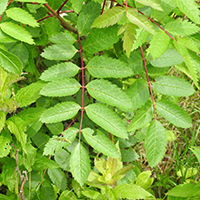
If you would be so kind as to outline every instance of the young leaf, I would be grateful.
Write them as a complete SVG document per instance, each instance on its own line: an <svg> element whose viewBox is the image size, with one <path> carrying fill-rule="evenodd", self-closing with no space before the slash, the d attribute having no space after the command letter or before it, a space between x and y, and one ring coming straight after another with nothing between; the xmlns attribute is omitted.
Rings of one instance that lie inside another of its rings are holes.
<svg viewBox="0 0 200 200"><path fill-rule="evenodd" d="M8 17L16 21L20 22L24 24L28 24L30 26L34 27L38 27L39 25L36 20L35 20L31 14L21 8L17 7L12 7L14 8L11 8L7 10L6 11L7 17Z"/></svg>
<svg viewBox="0 0 200 200"><path fill-rule="evenodd" d="M169 45L170 39L170 38L165 32L160 29L159 29L153 37L152 35L152 38L150 42L150 47L148 49L148 53L152 53L151 54L153 58L154 59L155 59L161 56L167 49Z"/></svg>
<svg viewBox="0 0 200 200"><path fill-rule="evenodd" d="M128 77L132 75L133 75L133 73L130 67L127 66L127 64L119 60L111 58L112 57L102 56L94 56L88 63L86 67L91 75L98 78L111 78L111 77L115 78L119 78Z"/></svg>
<svg viewBox="0 0 200 200"><path fill-rule="evenodd" d="M194 22L198 24L200 23L200 19L199 14L198 4L194 1L177 0L173 0L176 5L180 10L182 12Z"/></svg>
<svg viewBox="0 0 200 200"><path fill-rule="evenodd" d="M60 169L56 169L56 168L54 169L48 169L48 171L47 172L50 178L53 183L54 184L58 187L57 188L61 189L63 191L66 189L67 185L67 178L63 171Z"/></svg>
<svg viewBox="0 0 200 200"><path fill-rule="evenodd" d="M159 121L153 121L150 126L149 126L147 131L144 145L146 152L148 162L151 167L153 167L155 166L160 162L163 157L166 150L167 142L166 135L166 131L165 129Z"/></svg>
<svg viewBox="0 0 200 200"><path fill-rule="evenodd" d="M40 55L43 57L50 60L66 60L70 59L76 54L77 50L73 45L69 44L55 44L50 46L49 46L45 48L43 53Z"/></svg>
<svg viewBox="0 0 200 200"><path fill-rule="evenodd" d="M31 84L23 88L19 89L16 95L16 101L18 102L19 106L19 107L23 107L28 105L36 101L40 96L39 91L40 93L41 88L47 83L45 83L41 81L37 81L37 82Z"/></svg>
<svg viewBox="0 0 200 200"><path fill-rule="evenodd" d="M183 128L187 128L192 127L191 119L189 115L183 109L177 105L172 103L173 102L163 101L163 100L161 101L156 103L156 108L157 112L161 115L171 123L175 125L176 126Z"/></svg>
<svg viewBox="0 0 200 200"><path fill-rule="evenodd" d="M197 33L200 29L199 27L192 23L185 20L185 21L180 20L176 20L174 21L168 22L165 26L165 30L174 35L175 36L186 36L191 35Z"/></svg>
<svg viewBox="0 0 200 200"><path fill-rule="evenodd" d="M163 11L163 10L159 3L158 2L160 1L156 0L135 0L138 2L144 5L149 6L157 10L162 11Z"/></svg>
<svg viewBox="0 0 200 200"><path fill-rule="evenodd" d="M97 18L95 20L93 24L92 23L92 28L102 28L114 25L115 24L119 21L120 21L124 14L125 10L124 8L119 6L116 6L106 11L101 15Z"/></svg>
<svg viewBox="0 0 200 200"><path fill-rule="evenodd" d="M23 69L22 63L19 59L18 57L11 53L0 48L0 64L3 69L9 72L13 73L18 74L20 75L22 72L22 67Z"/></svg>
<svg viewBox="0 0 200 200"><path fill-rule="evenodd" d="M41 122L46 123L54 123L66 120L71 118L75 116L80 108L80 107L77 103L73 102L63 102L55 105L55 106L48 109L43 113L40 119Z"/></svg>
<svg viewBox="0 0 200 200"><path fill-rule="evenodd" d="M11 22L5 22L0 24L0 28L3 29L1 30L10 36L14 38L23 42L25 42L29 44L35 44L30 33L25 29L18 25Z"/></svg>
<svg viewBox="0 0 200 200"><path fill-rule="evenodd" d="M87 151L85 149L81 144L82 143L78 143L76 147L73 150L70 159L70 166L72 174L76 181L82 186L85 182L89 175L90 171L90 164L89 155Z"/></svg>
<svg viewBox="0 0 200 200"><path fill-rule="evenodd" d="M100 29L93 29L87 37L83 47L83 51L84 50L90 54L93 54L103 50L107 48L108 48L119 40L119 37L117 36L118 28L117 26L111 26L111 27Z"/></svg>
<svg viewBox="0 0 200 200"><path fill-rule="evenodd" d="M41 76L40 77L41 80L46 81L52 81L56 80L69 78L75 76L78 72L80 68L78 66L71 62L64 62L62 63L57 64L53 66L52 66L43 72Z"/></svg>
<svg viewBox="0 0 200 200"><path fill-rule="evenodd" d="M20 142L23 149L23 151L27 153L26 148L27 135L24 133L26 129L25 123L21 118L14 116L12 117L10 117L6 122L7 125L10 132L14 134L18 141Z"/></svg>
<svg viewBox="0 0 200 200"><path fill-rule="evenodd" d="M127 10L126 15L130 22L142 28L150 33L154 35L155 33L154 27L153 25L148 18L142 15L139 15L137 9L133 8L127 8Z"/></svg>
<svg viewBox="0 0 200 200"><path fill-rule="evenodd" d="M137 185L132 184L128 184L124 183L126 184L117 185L114 190L115 197L118 199L124 198L127 199L149 199L150 197L153 198L153 195L148 192L139 186Z"/></svg>
<svg viewBox="0 0 200 200"><path fill-rule="evenodd" d="M132 103L134 106L134 110L135 110L141 107L142 106L148 101L149 97L149 92L148 85L146 81L142 79L138 79L126 90L126 94L131 98L132 102Z"/></svg>
<svg viewBox="0 0 200 200"><path fill-rule="evenodd" d="M91 146L96 150L110 157L115 158L120 158L119 153L117 149L113 143L112 143L110 139L105 136L104 134L99 131L98 130L97 135L96 133L95 135L93 130L89 128L84 128L86 129L82 129L82 134L83 132L84 137L90 146Z"/></svg>
<svg viewBox="0 0 200 200"><path fill-rule="evenodd" d="M69 32L65 31L64 32L60 32L54 35L50 36L49 40L53 43L60 44L66 43L69 44L73 44L76 40Z"/></svg>
<svg viewBox="0 0 200 200"><path fill-rule="evenodd" d="M150 62L153 66L158 67L165 67L181 64L183 61L184 63L184 58L180 55L176 49L168 48L167 51L163 52L165 53L163 54L158 58L153 60L150 60Z"/></svg>
<svg viewBox="0 0 200 200"><path fill-rule="evenodd" d="M78 17L77 24L77 28L80 35L86 35L90 30L91 26L93 22L99 15L101 11L101 7L99 3L91 2L90 2L83 6L83 7Z"/></svg>
<svg viewBox="0 0 200 200"><path fill-rule="evenodd" d="M138 29L138 26L135 25L131 23L128 23L126 27L126 28L123 38L122 37L123 43L123 48L126 52L127 57L129 57L132 50L133 43L135 42L136 38L135 39L136 33L136 29Z"/></svg>
<svg viewBox="0 0 200 200"><path fill-rule="evenodd" d="M129 133L130 131L134 131L143 127L149 123L152 119L153 115L153 109L152 104L149 100L144 106L139 109L129 125L128 129Z"/></svg>
<svg viewBox="0 0 200 200"><path fill-rule="evenodd" d="M120 108L124 111L131 111L129 110L133 109L133 105L130 99L126 94L125 92L124 92L114 84L106 80L101 79L99 80L94 80L88 83L86 87L89 94L94 98L102 102L104 102L110 105L115 106Z"/></svg>
<svg viewBox="0 0 200 200"><path fill-rule="evenodd" d="M103 128L114 135L115 135L121 138L126 138L128 137L126 129L123 123L118 115L113 111L104 105L99 103L94 103L96 104L90 104L90 105L85 107L86 113L90 119Z"/></svg>
<svg viewBox="0 0 200 200"><path fill-rule="evenodd" d="M56 97L60 97L72 95L76 93L77 93L80 88L81 85L75 80L77 79L63 79L65 80L61 80L53 81L48 83L41 89L40 94L45 96Z"/></svg>
<svg viewBox="0 0 200 200"><path fill-rule="evenodd" d="M165 95L176 96L188 96L192 95L195 91L191 85L187 82L184 80L177 77L169 76L160 76L156 77L156 82L153 83L153 88L155 91Z"/></svg>

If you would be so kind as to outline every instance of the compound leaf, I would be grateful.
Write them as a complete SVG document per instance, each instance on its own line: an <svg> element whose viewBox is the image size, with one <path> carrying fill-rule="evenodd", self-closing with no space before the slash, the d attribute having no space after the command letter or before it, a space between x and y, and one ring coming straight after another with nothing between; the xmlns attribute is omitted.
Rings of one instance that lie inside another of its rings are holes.
<svg viewBox="0 0 200 200"><path fill-rule="evenodd" d="M90 146L91 146L96 150L110 157L115 158L120 158L119 153L117 149L110 139L104 135L104 134L99 131L98 130L97 135L96 133L95 135L93 130L89 128L84 128L86 129L82 129L82 134L83 132L84 137Z"/></svg>
<svg viewBox="0 0 200 200"><path fill-rule="evenodd" d="M188 96L192 95L195 91L191 85L186 81L177 77L169 76L159 76L157 77L156 78L156 82L153 83L153 89L158 92L165 95L174 96Z"/></svg>
<svg viewBox="0 0 200 200"><path fill-rule="evenodd" d="M73 102L62 102L57 104L53 107L50 108L44 111L44 112L41 116L40 121L44 123L54 123L66 120L71 118L75 116L80 108L80 107L77 103Z"/></svg>
<svg viewBox="0 0 200 200"><path fill-rule="evenodd" d="M94 56L88 63L86 67L91 75L98 78L112 78L110 77L117 78L128 77L132 75L133 75L133 73L130 67L128 67L126 63L121 61L117 59L115 59L105 56Z"/></svg>
<svg viewBox="0 0 200 200"><path fill-rule="evenodd" d="M14 38L23 42L25 42L29 44L35 44L30 33L27 30L23 28L19 25L15 24L11 22L5 22L0 24L0 28L3 29L1 30L10 36Z"/></svg>
<svg viewBox="0 0 200 200"><path fill-rule="evenodd" d="M167 142L166 135L166 131L165 129L159 121L153 121L150 126L149 126L147 131L144 145L146 152L148 162L151 167L153 167L155 166L160 162L163 157L166 150Z"/></svg>
<svg viewBox="0 0 200 200"><path fill-rule="evenodd" d="M119 21L120 21L124 14L125 10L124 8L119 6L116 6L106 11L101 15L97 18L95 20L93 24L92 23L92 28L96 27L97 28L102 28L114 25L115 24Z"/></svg>
<svg viewBox="0 0 200 200"><path fill-rule="evenodd" d="M78 143L76 147L73 150L70 159L70 166L72 174L76 181L82 186L85 182L89 175L90 171L90 161L88 152L85 149L81 144L82 143Z"/></svg>
<svg viewBox="0 0 200 200"><path fill-rule="evenodd" d="M156 108L157 112L161 115L171 123L175 125L176 126L183 128L187 128L192 127L191 119L189 115L182 108L177 105L167 101L162 100L162 101L156 103Z"/></svg>
<svg viewBox="0 0 200 200"><path fill-rule="evenodd" d="M129 97L119 88L114 84L106 80L101 79L99 80L94 80L89 83L86 87L89 94L96 99L102 102L104 102L110 105L119 107L120 108L125 111L129 111L129 110L133 109L133 105Z"/></svg>
<svg viewBox="0 0 200 200"><path fill-rule="evenodd" d="M128 137L126 129L122 121L118 115L113 111L104 105L99 103L93 103L95 104L91 104L85 107L86 113L90 119L103 128L114 135L115 135L121 138L126 138Z"/></svg>

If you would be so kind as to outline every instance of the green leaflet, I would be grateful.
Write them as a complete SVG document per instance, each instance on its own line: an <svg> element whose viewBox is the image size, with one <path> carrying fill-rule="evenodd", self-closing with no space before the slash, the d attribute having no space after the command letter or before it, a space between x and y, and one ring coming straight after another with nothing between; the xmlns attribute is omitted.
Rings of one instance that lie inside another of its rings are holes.
<svg viewBox="0 0 200 200"><path fill-rule="evenodd" d="M57 168L53 169L48 169L48 171L47 172L50 178L54 185L57 185L55 186L63 191L66 189L67 185L67 178L65 174L61 169L56 169Z"/></svg>
<svg viewBox="0 0 200 200"><path fill-rule="evenodd" d="M150 166L153 167L157 165L160 162L164 155L166 150L167 142L166 135L166 131L165 129L159 121L153 121L150 126L149 126L147 131L144 145L146 152L147 159Z"/></svg>
<svg viewBox="0 0 200 200"><path fill-rule="evenodd" d="M1 111L0 112L0 132L1 132L5 124L6 119L6 115L5 112Z"/></svg>
<svg viewBox="0 0 200 200"><path fill-rule="evenodd" d="M18 141L20 142L24 152L27 153L26 148L27 135L24 133L26 130L25 122L20 118L15 116L11 117L6 121L6 123L10 132L14 134Z"/></svg>
<svg viewBox="0 0 200 200"><path fill-rule="evenodd" d="M99 80L94 80L88 83L86 87L87 89L89 94L94 98L102 102L104 102L110 105L119 107L120 108L124 111L130 111L133 109L133 105L130 99L126 94L125 92L124 92L118 87L110 82L106 80L101 79Z"/></svg>
<svg viewBox="0 0 200 200"><path fill-rule="evenodd" d="M51 36L56 34L59 33L61 26L60 22L56 19L53 17L48 18L46 19L44 25L45 23L45 28L48 36Z"/></svg>
<svg viewBox="0 0 200 200"><path fill-rule="evenodd" d="M126 138L128 137L127 133L126 128L123 123L119 116L113 111L104 105L99 103L93 103L95 104L91 104L85 107L86 113L90 119L103 128L107 131L121 138Z"/></svg>
<svg viewBox="0 0 200 200"><path fill-rule="evenodd" d="M130 54L132 50L133 43L134 43L136 39L135 35L136 37L136 29L138 29L138 26L135 25L131 23L128 23L126 26L125 32L123 38L122 37L123 43L123 48L126 52L127 57L130 57Z"/></svg>
<svg viewBox="0 0 200 200"><path fill-rule="evenodd" d="M69 96L74 94L77 93L81 86L79 82L75 79L71 79L67 78L69 79L59 80L53 81L48 83L41 89L40 94L46 96L54 97L58 97Z"/></svg>
<svg viewBox="0 0 200 200"><path fill-rule="evenodd" d="M0 41L3 43L7 43L16 42L16 40L3 32L0 30Z"/></svg>
<svg viewBox="0 0 200 200"><path fill-rule="evenodd" d="M77 50L73 45L69 44L55 44L50 46L49 46L45 48L43 53L40 55L43 57L50 60L66 60L70 59L76 54Z"/></svg>
<svg viewBox="0 0 200 200"><path fill-rule="evenodd" d="M49 5L49 7L50 5L52 9L56 10L60 7L63 2L62 0L46 0Z"/></svg>
<svg viewBox="0 0 200 200"><path fill-rule="evenodd" d="M182 109L182 108L177 105L172 103L173 102L163 101L163 100L161 101L156 103L156 108L157 112L161 115L171 123L175 125L176 126L183 128L187 128L192 127L191 119L187 112Z"/></svg>
<svg viewBox="0 0 200 200"><path fill-rule="evenodd" d="M188 96L192 95L195 91L191 85L187 82L184 80L177 77L169 76L160 76L156 77L156 82L153 83L153 88L155 91L165 95L174 96Z"/></svg>
<svg viewBox="0 0 200 200"><path fill-rule="evenodd" d="M148 101L146 104L137 111L134 117L131 121L127 130L130 132L142 128L146 125L152 120L153 116L153 109L151 101Z"/></svg>
<svg viewBox="0 0 200 200"><path fill-rule="evenodd" d="M55 106L48 109L43 113L40 119L41 122L46 123L54 123L62 121L69 119L70 119L75 116L80 108L80 107L77 103L73 102L63 102L55 105Z"/></svg>
<svg viewBox="0 0 200 200"><path fill-rule="evenodd" d="M76 40L69 32L65 31L64 32L60 32L54 35L50 36L49 40L54 43L59 44L67 43L68 44L73 44Z"/></svg>
<svg viewBox="0 0 200 200"><path fill-rule="evenodd" d="M147 51L152 55L153 59L155 59L161 56L168 48L170 42L170 38L163 30L159 29L156 33L156 34L152 36L152 38L150 42L150 46Z"/></svg>
<svg viewBox="0 0 200 200"><path fill-rule="evenodd" d="M83 4L84 0L77 0L79 1L75 0L71 0L73 10L77 13L79 13L81 11Z"/></svg>
<svg viewBox="0 0 200 200"><path fill-rule="evenodd" d="M51 67L44 71L40 77L41 80L46 81L50 81L62 79L69 78L75 76L78 72L80 68L78 66L71 62L62 62L64 63L57 64Z"/></svg>
<svg viewBox="0 0 200 200"><path fill-rule="evenodd" d="M76 181L82 186L85 182L89 175L90 171L90 161L88 152L85 149L82 145L81 143L78 143L76 147L73 150L70 159L70 166L72 174Z"/></svg>
<svg viewBox="0 0 200 200"><path fill-rule="evenodd" d="M98 130L97 135L96 133L95 135L93 130L89 128L84 128L86 129L82 129L82 134L83 132L84 137L90 146L91 146L98 151L110 157L115 158L120 158L119 153L117 149L110 139L104 135L104 134L99 131Z"/></svg>
<svg viewBox="0 0 200 200"><path fill-rule="evenodd" d="M101 11L101 7L99 3L91 2L90 2L83 6L83 7L78 17L77 24L77 28L80 35L85 35L90 31L92 23L93 23L95 19L99 16Z"/></svg>
<svg viewBox="0 0 200 200"><path fill-rule="evenodd" d="M114 193L116 197L116 199L120 199L122 198L129 199L147 199L154 196L151 195L153 194L151 194L139 186L134 184L128 184L124 183L126 184L122 184L115 187L114 192Z"/></svg>
<svg viewBox="0 0 200 200"><path fill-rule="evenodd" d="M180 10L182 12L194 22L198 24L200 23L200 18L199 16L200 12L199 14L198 4L194 1L177 0L173 0L176 5Z"/></svg>
<svg viewBox="0 0 200 200"><path fill-rule="evenodd" d="M3 69L9 72L13 73L18 74L20 75L22 72L22 67L23 69L22 63L19 59L18 57L11 53L0 48L0 64Z"/></svg>
<svg viewBox="0 0 200 200"><path fill-rule="evenodd" d="M63 170L67 171L69 170L69 166L70 156L71 154L67 151L63 149L60 151L55 153L54 160L55 158L56 163L58 163L58 164Z"/></svg>
<svg viewBox="0 0 200 200"><path fill-rule="evenodd" d="M28 24L30 26L34 27L38 27L39 25L32 15L26 11L18 7L14 7L12 8L11 8L7 10L6 11L7 17L11 18L16 21L20 22L24 24Z"/></svg>
<svg viewBox="0 0 200 200"><path fill-rule="evenodd" d="M37 81L37 82L31 84L23 88L19 89L16 95L16 100L19 105L19 107L23 107L29 105L37 100L40 96L39 91L40 93L41 88L47 83L45 83L41 81Z"/></svg>
<svg viewBox="0 0 200 200"><path fill-rule="evenodd" d="M138 2L147 6L150 6L155 9L161 11L163 11L162 7L160 5L158 0L135 0Z"/></svg>
<svg viewBox="0 0 200 200"><path fill-rule="evenodd" d="M53 136L45 145L44 152L43 150L43 155L54 155L59 152L62 151L63 147L67 147L68 146L74 141L79 130L77 128L73 128L71 127L62 133L64 135L59 137L57 136Z"/></svg>
<svg viewBox="0 0 200 200"><path fill-rule="evenodd" d="M88 53L91 54L98 53L96 52L101 51L107 48L108 48L119 40L119 37L117 36L118 28L117 26L111 26L111 27L100 29L95 29L91 30L90 34L88 35L84 44L83 49L84 50Z"/></svg>
<svg viewBox="0 0 200 200"><path fill-rule="evenodd" d="M132 47L132 51L143 45L146 41L150 34L150 33L145 30L141 28L137 29L136 28L136 33L137 31L135 38L136 36L136 40L135 40L133 45Z"/></svg>
<svg viewBox="0 0 200 200"><path fill-rule="evenodd" d="M44 180L43 183L40 188L38 193L39 199L43 199L56 200L56 198L57 198L53 187L50 181Z"/></svg>
<svg viewBox="0 0 200 200"><path fill-rule="evenodd" d="M1 0L0 3L0 15L3 13L7 6L8 0Z"/></svg>
<svg viewBox="0 0 200 200"><path fill-rule="evenodd" d="M29 44L35 44L30 33L27 30L23 28L19 25L15 24L11 22L5 22L0 24L0 28L3 29L1 30L10 36L14 38L23 42L25 42Z"/></svg>
<svg viewBox="0 0 200 200"><path fill-rule="evenodd" d="M180 55L176 49L168 48L170 49L166 49L168 50L163 53L165 54L162 54L159 58L152 60L150 60L150 62L153 66L158 67L165 67L181 64L183 61L184 63L184 58Z"/></svg>
<svg viewBox="0 0 200 200"><path fill-rule="evenodd" d="M200 29L199 27L192 23L187 21L177 20L169 22L165 25L165 30L172 34L176 36L186 36L191 35L197 33Z"/></svg>
<svg viewBox="0 0 200 200"><path fill-rule="evenodd" d="M139 15L137 9L131 8L127 8L127 10L126 15L130 22L142 28L150 33L154 35L155 33L154 27L153 25L148 18L142 15Z"/></svg>
<svg viewBox="0 0 200 200"><path fill-rule="evenodd" d="M125 10L124 8L119 6L116 6L106 11L101 15L97 18L95 20L93 24L92 23L92 28L96 27L97 28L102 28L114 25L115 24L123 17Z"/></svg>
<svg viewBox="0 0 200 200"><path fill-rule="evenodd" d="M138 109L139 108L147 102L149 98L149 90L148 85L146 81L142 79L138 79L126 90L126 94L131 98L132 102L132 103L134 106L134 110Z"/></svg>
<svg viewBox="0 0 200 200"><path fill-rule="evenodd" d="M56 122L58 123L45 124L46 126L53 135L60 135L64 128L64 126L62 122Z"/></svg>
<svg viewBox="0 0 200 200"><path fill-rule="evenodd" d="M10 134L8 133L10 132L6 132L2 131L0 137L0 158L7 156L10 152L11 147L9 143L11 142L12 138Z"/></svg>
<svg viewBox="0 0 200 200"><path fill-rule="evenodd" d="M88 63L86 67L91 75L98 78L111 78L111 77L115 78L119 78L128 77L132 75L133 75L133 73L130 67L128 67L126 63L121 61L117 59L114 59L110 57L104 56L94 56Z"/></svg>
<svg viewBox="0 0 200 200"><path fill-rule="evenodd" d="M200 146L192 146L190 149L195 155L197 157L199 164L200 162Z"/></svg>

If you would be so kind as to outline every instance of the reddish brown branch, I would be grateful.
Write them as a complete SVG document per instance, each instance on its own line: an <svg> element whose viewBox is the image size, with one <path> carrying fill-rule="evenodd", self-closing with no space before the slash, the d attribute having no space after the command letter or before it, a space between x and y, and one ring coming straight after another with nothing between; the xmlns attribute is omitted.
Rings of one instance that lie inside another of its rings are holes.
<svg viewBox="0 0 200 200"><path fill-rule="evenodd" d="M151 97L153 105L154 113L154 118L156 121L156 115L155 104L153 96L152 88L150 82L147 69L145 60L143 50L141 46L140 48L142 57L145 70L148 84Z"/></svg>
<svg viewBox="0 0 200 200"><path fill-rule="evenodd" d="M102 15L103 14L106 2L106 0L104 0L102 7L101 14L99 15Z"/></svg>
<svg viewBox="0 0 200 200"><path fill-rule="evenodd" d="M57 11L58 15L60 11L67 2L69 0L65 0L62 5L61 5Z"/></svg>

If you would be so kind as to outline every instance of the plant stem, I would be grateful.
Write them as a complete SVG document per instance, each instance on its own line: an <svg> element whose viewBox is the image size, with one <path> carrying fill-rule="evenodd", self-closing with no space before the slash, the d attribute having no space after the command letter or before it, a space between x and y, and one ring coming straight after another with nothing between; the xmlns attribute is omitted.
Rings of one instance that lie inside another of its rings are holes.
<svg viewBox="0 0 200 200"><path fill-rule="evenodd" d="M142 47L140 47L142 58L145 70L148 84L149 88L152 101L153 105L154 113L154 118L156 121L156 117L155 104L153 96L152 88L150 82L147 69L145 60L143 51Z"/></svg>
<svg viewBox="0 0 200 200"><path fill-rule="evenodd" d="M65 0L62 5L61 5L57 11L57 13L58 15L60 11L67 2L69 0Z"/></svg>
<svg viewBox="0 0 200 200"><path fill-rule="evenodd" d="M83 51L81 44L81 39L79 34L77 34L78 36L78 42L80 51L81 63L82 79L82 100L81 115L80 125L79 132L79 142L80 144L81 136L81 132L83 120L84 110L84 92L85 88L84 75L84 68L85 70L84 66L83 57L82 51Z"/></svg>
<svg viewBox="0 0 200 200"><path fill-rule="evenodd" d="M106 2L106 0L104 0L102 7L101 14L100 15L104 14L103 13Z"/></svg>
<svg viewBox="0 0 200 200"><path fill-rule="evenodd" d="M64 27L66 27L68 30L77 34L77 29L76 29L69 24L56 12L46 3L44 5L54 16L58 18L58 19Z"/></svg>

